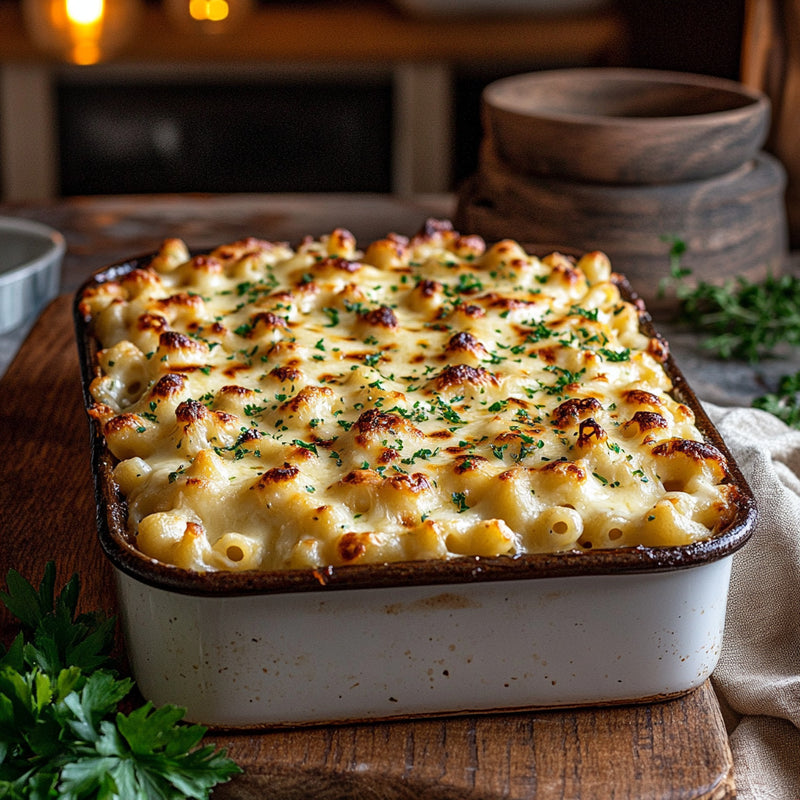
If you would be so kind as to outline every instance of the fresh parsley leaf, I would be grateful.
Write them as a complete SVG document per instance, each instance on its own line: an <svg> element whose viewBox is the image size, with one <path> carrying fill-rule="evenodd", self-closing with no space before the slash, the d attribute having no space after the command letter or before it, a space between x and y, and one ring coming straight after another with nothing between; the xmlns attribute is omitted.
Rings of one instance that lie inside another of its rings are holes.
<svg viewBox="0 0 800 800"><path fill-rule="evenodd" d="M631 352L629 348L624 348L618 351L607 348L600 348L599 352L604 357L606 361L613 362L622 362L630 360Z"/></svg>
<svg viewBox="0 0 800 800"><path fill-rule="evenodd" d="M0 797L12 800L88 800L136 800L193 798L205 800L214 786L229 779L241 769L221 751L200 744L206 730L203 726L181 723L186 710L169 704L156 709L149 702L127 714L119 712L119 704L129 695L134 682L118 676L109 656L113 645L114 620L101 614L77 614L80 580L74 575L56 597L54 563L47 563L38 591L14 569L7 574L7 591L0 593L0 600L19 621L21 629L8 648L0 649Z"/></svg>
<svg viewBox="0 0 800 800"><path fill-rule="evenodd" d="M318 455L318 450L316 444L312 442L306 442L302 440L298 439L294 439L292 443L297 446L304 450L308 451L314 454L314 455Z"/></svg>
<svg viewBox="0 0 800 800"><path fill-rule="evenodd" d="M329 319L331 321L323 327L336 327L339 323L339 312L336 308L330 307L324 307L323 311Z"/></svg>
<svg viewBox="0 0 800 800"><path fill-rule="evenodd" d="M80 579L76 574L67 582L58 596L55 595L55 565L51 561L46 565L38 592L16 571L10 570L7 577L7 592L0 592L0 601L21 622L26 641L23 649L25 665L39 668L52 678L64 668L73 666L88 671L111 665L110 654L113 644L114 620L97 613L77 613Z"/></svg>
<svg viewBox="0 0 800 800"><path fill-rule="evenodd" d="M586 370L583 368L576 372L567 369L556 365L547 365L544 370L550 372L556 376L555 382L551 385L544 384L540 382L540 389L548 394L557 395L561 393L570 386L574 384L578 384Z"/></svg>

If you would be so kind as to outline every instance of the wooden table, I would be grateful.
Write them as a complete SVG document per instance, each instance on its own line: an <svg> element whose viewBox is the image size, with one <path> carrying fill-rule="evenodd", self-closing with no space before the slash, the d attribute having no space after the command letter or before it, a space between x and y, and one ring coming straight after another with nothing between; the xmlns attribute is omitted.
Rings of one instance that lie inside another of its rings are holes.
<svg viewBox="0 0 800 800"><path fill-rule="evenodd" d="M700 798L718 800L735 797L731 756L717 700L707 683L698 690L666 702L626 707L523 713L338 726L244 734L212 733L207 739L227 748L246 773L216 791L215 797L296 799L305 798L435 799L567 799ZM89 456L88 424L83 409L70 312L71 298L68 292L54 301L41 316L0 383L0 419L5 455L0 483L0 576L12 567L37 582L47 559L56 559L59 585L77 571L83 580L83 608L116 611L111 571L96 542ZM122 198L81 201L16 210L54 224L66 234L70 250L64 270L64 290L71 293L88 271L116 257L151 249L164 234L179 233L198 246L249 233L290 239L345 223L361 238L395 230L411 233L428 214L447 211L449 198L402 202L385 198ZM0 614L0 638L8 644L13 629L6 613Z"/></svg>

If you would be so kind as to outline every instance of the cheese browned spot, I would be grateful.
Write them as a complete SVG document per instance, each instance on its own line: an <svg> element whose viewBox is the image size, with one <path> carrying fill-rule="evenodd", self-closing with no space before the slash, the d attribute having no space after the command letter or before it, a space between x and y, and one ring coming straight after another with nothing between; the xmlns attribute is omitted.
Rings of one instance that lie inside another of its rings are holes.
<svg viewBox="0 0 800 800"><path fill-rule="evenodd" d="M733 518L737 496L721 453L703 441L690 409L672 397L666 344L639 331L640 305L622 298L607 258L597 251L576 259L557 252L539 260L509 238L488 247L479 236L459 234L446 220L430 220L411 238L391 233L361 249L345 227L295 246L248 237L192 258L181 240L169 239L149 265L87 289L78 303L100 345L89 413L100 427L112 456L132 535L147 555L192 570L327 568L340 565L476 555L480 557L645 545L675 545L712 536Z"/></svg>
<svg viewBox="0 0 800 800"><path fill-rule="evenodd" d="M554 424L558 427L568 427L602 410L600 402L595 397L584 397L582 398L572 398L561 403L553 412L551 416Z"/></svg>
<svg viewBox="0 0 800 800"><path fill-rule="evenodd" d="M271 484L276 484L285 483L294 480L299 474L299 468L286 462L282 467L273 467L262 474L258 480L257 485L264 486Z"/></svg>
<svg viewBox="0 0 800 800"><path fill-rule="evenodd" d="M157 380L151 391L151 395L156 398L166 398L179 393L183 390L186 385L186 378L181 374L169 373Z"/></svg>
<svg viewBox="0 0 800 800"><path fill-rule="evenodd" d="M367 312L362 315L363 320L369 325L373 326L386 328L392 330L396 329L398 325L397 319L392 309L387 306L382 306L371 311Z"/></svg>
<svg viewBox="0 0 800 800"><path fill-rule="evenodd" d="M607 435L603 428L593 419L589 418L580 422L577 443L578 448L591 447L603 443L607 441Z"/></svg>
<svg viewBox="0 0 800 800"><path fill-rule="evenodd" d="M497 383L497 377L483 367L475 367L464 364L458 364L445 367L435 378L435 386L440 391L463 384L467 384L478 386Z"/></svg>

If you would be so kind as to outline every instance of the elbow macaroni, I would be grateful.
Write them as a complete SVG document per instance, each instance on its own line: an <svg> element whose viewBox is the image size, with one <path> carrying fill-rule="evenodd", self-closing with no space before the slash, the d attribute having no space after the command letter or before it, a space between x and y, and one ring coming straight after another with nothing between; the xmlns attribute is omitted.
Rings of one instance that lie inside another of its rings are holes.
<svg viewBox="0 0 800 800"><path fill-rule="evenodd" d="M431 221L411 239L392 234L360 251L353 236L343 229L296 247L250 238L192 257L183 242L169 239L145 269L87 288L79 305L99 346L90 413L104 434L136 544L147 556L190 570L267 570L475 555L492 556L643 545L678 545L712 536L732 520L736 498L721 453L703 441L690 410L670 396L671 382L663 366L665 344L640 332L638 307L621 297L607 257L595 251L576 261L556 253L539 260L508 239L487 248L480 237L458 235L447 222Z"/></svg>

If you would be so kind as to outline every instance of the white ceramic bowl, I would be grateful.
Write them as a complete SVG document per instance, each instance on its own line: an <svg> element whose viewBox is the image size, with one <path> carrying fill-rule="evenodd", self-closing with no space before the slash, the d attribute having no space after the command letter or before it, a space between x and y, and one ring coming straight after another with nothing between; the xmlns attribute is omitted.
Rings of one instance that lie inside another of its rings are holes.
<svg viewBox="0 0 800 800"><path fill-rule="evenodd" d="M0 217L0 334L13 330L37 312L58 293L61 265L66 248L64 237L58 232L40 223L26 219L13 217Z"/></svg>

